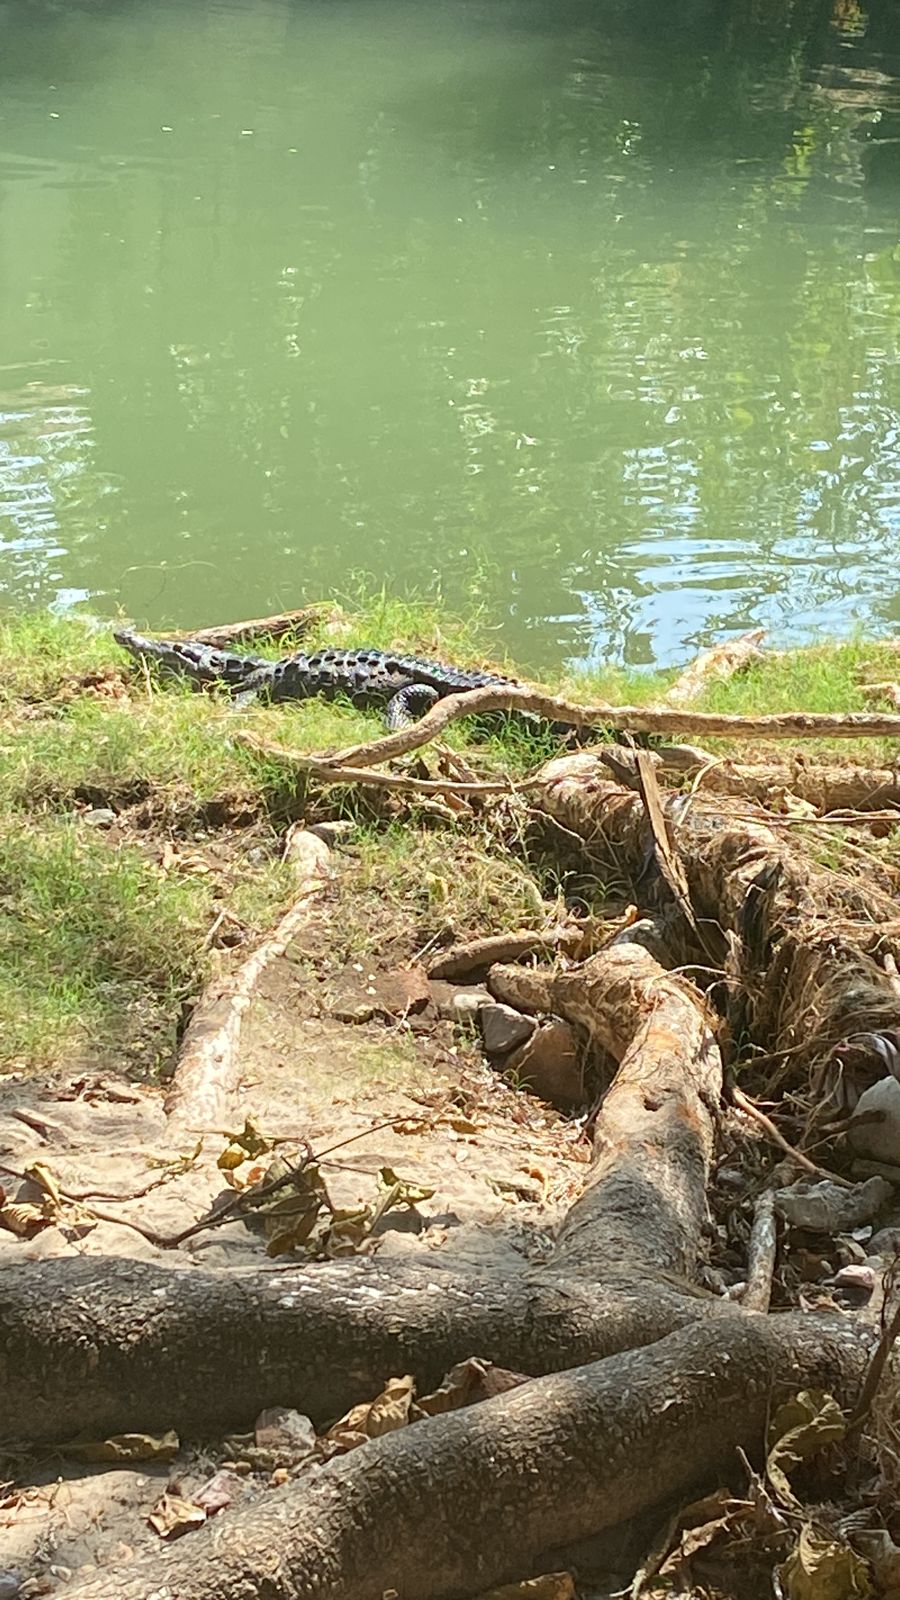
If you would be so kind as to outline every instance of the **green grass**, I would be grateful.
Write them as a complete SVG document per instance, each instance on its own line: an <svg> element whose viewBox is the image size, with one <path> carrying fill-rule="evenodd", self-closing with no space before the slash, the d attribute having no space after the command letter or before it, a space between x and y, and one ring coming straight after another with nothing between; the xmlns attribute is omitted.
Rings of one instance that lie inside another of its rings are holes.
<svg viewBox="0 0 900 1600"><path fill-rule="evenodd" d="M198 979L198 947L212 917L212 887L202 879L163 874L133 845L118 848L62 819L51 819L38 829L8 821L0 831L0 1033L3 1060L41 1066L75 1054L96 1063L111 1060L110 1044L154 1057L169 1050L181 1003Z"/></svg>
<svg viewBox="0 0 900 1600"><path fill-rule="evenodd" d="M533 880L486 823L454 827L409 802L402 823L386 824L397 802L340 788L307 793L303 777L276 759L251 754L229 736L241 728L300 752L326 751L378 736L380 717L323 701L237 709L223 696L198 695L172 681L146 680L113 641L109 629L42 615L0 621L0 1016L0 1061L41 1064L77 1059L125 1061L146 1072L172 1056L180 1007L200 988L207 959L204 939L223 904L250 935L271 925L291 894L291 874L278 861L278 835L288 820L313 814L349 814L358 824L341 877L340 906L332 921L332 961L352 960L393 942L399 960L440 936L461 938L539 923L547 913ZM900 677L900 657L887 647L856 640L764 660L729 682L708 687L697 708L753 714L781 710L842 711L866 707L862 681ZM479 616L467 623L449 619L434 600L399 600L381 593L356 602L353 619L300 641L280 640L271 653L285 653L295 644L370 644L513 672ZM558 750L555 739L510 723L498 733L460 722L446 737L480 772L524 773ZM548 682L547 688L583 701L639 703L661 698L674 675L610 670ZM173 838L185 852L215 844L220 856L205 876L160 869L162 847ZM881 762L893 754L887 742L803 744L804 754ZM112 835L87 827L82 813L90 806L111 806L121 825Z"/></svg>

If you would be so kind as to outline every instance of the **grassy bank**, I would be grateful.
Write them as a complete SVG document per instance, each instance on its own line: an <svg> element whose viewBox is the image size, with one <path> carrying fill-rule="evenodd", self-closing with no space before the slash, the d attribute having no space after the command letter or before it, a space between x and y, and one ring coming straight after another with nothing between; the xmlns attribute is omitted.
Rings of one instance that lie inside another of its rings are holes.
<svg viewBox="0 0 900 1600"><path fill-rule="evenodd" d="M298 750L320 750L378 734L379 717L318 701L237 711L225 700L155 683L135 670L107 630L41 615L0 624L0 1064L26 1067L74 1061L156 1071L173 1058L179 1018L214 961L217 942L245 942L271 923L291 895L290 871L280 862L280 838L287 823L309 813L302 784L276 762L254 757L227 737L236 724ZM356 825L343 884L336 945L348 960L369 948L384 926L408 931L406 955L447 928L462 936L540 920L543 910L536 886L515 856L515 840L479 825L458 830L431 810L413 811L398 827L375 802L333 791L316 802L325 814L351 814ZM706 693L705 708L730 711L845 710L865 707L862 681L895 677L897 654L884 646L852 643L772 658ZM512 671L484 630L443 617L435 609L380 599L356 615L339 641L405 648L467 664L490 664ZM609 672L549 684L578 698L633 702L659 698L673 676ZM480 766L522 771L546 754L553 745L512 733L477 749ZM463 749L472 736L458 725L451 741ZM881 760L888 752L868 743L865 758Z"/></svg>

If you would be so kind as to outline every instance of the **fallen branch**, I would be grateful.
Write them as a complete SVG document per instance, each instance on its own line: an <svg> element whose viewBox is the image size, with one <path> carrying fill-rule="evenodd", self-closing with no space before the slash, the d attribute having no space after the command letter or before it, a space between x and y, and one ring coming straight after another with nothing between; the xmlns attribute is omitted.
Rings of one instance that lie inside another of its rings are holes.
<svg viewBox="0 0 900 1600"><path fill-rule="evenodd" d="M759 628L747 632L734 639L718 644L703 652L683 670L664 696L661 705L668 707L685 707L693 703L710 683L725 681L762 657L760 646L767 630Z"/></svg>
<svg viewBox="0 0 900 1600"><path fill-rule="evenodd" d="M261 637L276 639L288 634L301 636L320 623L344 620L341 610L326 601L271 616L215 626L190 632L189 638L216 647L224 647Z"/></svg>
<svg viewBox="0 0 900 1600"><path fill-rule="evenodd" d="M512 686L474 690L440 699L418 722L374 741L348 747L329 756L332 765L372 766L417 749L432 741L456 719L506 711L521 711L576 728L610 729L655 734L691 733L740 739L795 739L881 737L900 738L900 715L860 712L834 713L795 712L750 716L647 707L613 707L605 703L585 706L526 687Z"/></svg>
<svg viewBox="0 0 900 1600"><path fill-rule="evenodd" d="M371 768L356 768L336 763L332 758L307 755L286 749L278 744L242 730L232 734L235 741L256 753L291 767L323 784L364 785L438 795L508 795L518 788L536 787L540 780L534 779L518 783L510 779L495 781L471 781L452 778L424 779L405 774L377 772Z"/></svg>
<svg viewBox="0 0 900 1600"><path fill-rule="evenodd" d="M488 936L452 946L431 960L427 968L428 976L437 979L460 981L475 971L500 962L513 962L533 953L558 952L571 956L581 953L592 929L587 925L579 924L545 931L529 930L507 934Z"/></svg>
<svg viewBox="0 0 900 1600"><path fill-rule="evenodd" d="M329 849L322 839L309 832L294 835L292 857L297 875L298 893L273 933L264 938L233 974L211 987L198 1003L187 1030L165 1106L174 1136L218 1126L227 1120L231 1099L238 1084L240 1069L239 1046L243 1016L266 967L282 953L307 920L314 901L327 882Z"/></svg>

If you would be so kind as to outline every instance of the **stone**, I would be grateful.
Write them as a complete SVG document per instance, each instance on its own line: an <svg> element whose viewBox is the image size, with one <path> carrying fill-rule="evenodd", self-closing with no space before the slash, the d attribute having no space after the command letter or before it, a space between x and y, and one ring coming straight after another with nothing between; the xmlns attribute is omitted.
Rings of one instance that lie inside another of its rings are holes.
<svg viewBox="0 0 900 1600"><path fill-rule="evenodd" d="M881 1177L873 1177L848 1189L828 1180L813 1182L802 1180L774 1192L775 1208L789 1226L807 1231L831 1234L846 1232L870 1222L893 1197L893 1187Z"/></svg>
<svg viewBox="0 0 900 1600"><path fill-rule="evenodd" d="M432 979L431 984L432 1000L441 1019L450 1021L458 1025L473 1024L483 1007L493 1003L492 998L486 988L481 985L459 986L440 980Z"/></svg>
<svg viewBox="0 0 900 1600"><path fill-rule="evenodd" d="M515 1074L525 1087L538 1096L562 1109L569 1109L584 1102L584 1084L578 1040L574 1030L569 1024L558 1019L552 1019L540 1025L529 1040L506 1065L507 1071Z"/></svg>
<svg viewBox="0 0 900 1600"><path fill-rule="evenodd" d="M111 808L98 807L84 811L81 816L81 820L88 826L100 828L111 827L117 820L116 814Z"/></svg>
<svg viewBox="0 0 900 1600"><path fill-rule="evenodd" d="M374 990L374 1009L377 1014L398 1018L421 1014L430 1006L432 997L430 983L424 968L416 964L408 967L397 968L376 974L373 984L368 987Z"/></svg>
<svg viewBox="0 0 900 1600"><path fill-rule="evenodd" d="M873 1160L900 1165L900 1083L892 1075L879 1080L862 1094L853 1112L848 1132L848 1140L857 1155ZM878 1120L868 1120L874 1113Z"/></svg>
<svg viewBox="0 0 900 1600"><path fill-rule="evenodd" d="M492 1001L479 1009L478 1016L486 1051L493 1056L507 1054L530 1039L536 1028L535 1021L504 1004Z"/></svg>

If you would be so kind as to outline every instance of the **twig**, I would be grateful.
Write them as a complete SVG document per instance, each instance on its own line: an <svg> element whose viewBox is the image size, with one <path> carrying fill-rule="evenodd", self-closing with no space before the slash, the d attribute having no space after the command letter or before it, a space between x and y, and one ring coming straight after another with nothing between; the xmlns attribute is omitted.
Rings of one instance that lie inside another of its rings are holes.
<svg viewBox="0 0 900 1600"><path fill-rule="evenodd" d="M416 723L374 741L346 748L329 756L332 765L372 766L419 748L433 740L455 719L502 711L525 711L548 720L581 728L602 728L654 734L693 733L742 739L757 738L773 739L887 737L900 738L900 715L861 712L833 713L794 712L749 716L636 706L614 707L602 702L593 706L585 706L523 686L481 688L441 699Z"/></svg>
<svg viewBox="0 0 900 1600"><path fill-rule="evenodd" d="M334 758L308 755L286 749L282 746L242 730L234 733L234 740L259 754L278 760L305 773L322 783L366 785L432 794L477 795L510 795L514 790L541 787L541 780L533 778L518 782L510 778L494 781L468 781L451 778L423 779L404 774L377 772L370 768L357 768L337 763Z"/></svg>
<svg viewBox="0 0 900 1600"><path fill-rule="evenodd" d="M894 1344L900 1333L900 1304L896 1305L891 1318L887 1321L887 1305L896 1287L897 1275L897 1261L885 1275L884 1283L885 1295L881 1316L881 1331L878 1343L868 1366L857 1406L851 1416L847 1437L848 1442L852 1443L859 1435L871 1408Z"/></svg>
<svg viewBox="0 0 900 1600"><path fill-rule="evenodd" d="M568 954L575 954L584 943L586 931L584 924L571 927L562 927L545 932L528 930L502 935L488 936L452 946L433 959L426 969L431 978L458 980L477 968L488 966L496 962L511 962L538 951L562 951Z"/></svg>
<svg viewBox="0 0 900 1600"><path fill-rule="evenodd" d="M748 1250L748 1282L741 1303L747 1311L767 1312L769 1308L777 1248L777 1226L774 1210L774 1196L772 1190L766 1190L757 1199Z"/></svg>
<svg viewBox="0 0 900 1600"><path fill-rule="evenodd" d="M774 1122L737 1086L733 1086L731 1092L734 1104L757 1122L771 1140L806 1171L846 1188L853 1188L852 1183L840 1176L814 1163L810 1158L790 1144L780 1132Z"/></svg>

